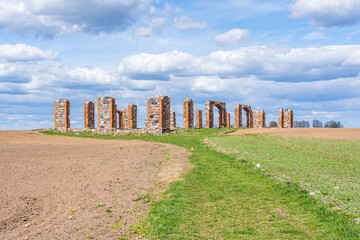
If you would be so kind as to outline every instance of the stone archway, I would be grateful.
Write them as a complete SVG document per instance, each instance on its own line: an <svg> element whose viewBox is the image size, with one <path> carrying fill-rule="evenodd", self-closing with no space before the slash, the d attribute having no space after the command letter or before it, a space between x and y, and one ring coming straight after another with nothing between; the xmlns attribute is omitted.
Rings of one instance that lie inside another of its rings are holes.
<svg viewBox="0 0 360 240"><path fill-rule="evenodd" d="M246 127L248 128L252 128L253 126L253 113L251 107L251 106L246 105L236 104L235 111L235 126L236 128L243 127L242 120L242 111L243 109L246 113Z"/></svg>
<svg viewBox="0 0 360 240"><path fill-rule="evenodd" d="M226 105L224 102L212 101L208 100L207 102L206 100L206 128L213 128L214 124L214 114L213 110L214 106L218 108L219 113L218 124L219 128L227 127L226 126L226 120L227 114L226 109Z"/></svg>

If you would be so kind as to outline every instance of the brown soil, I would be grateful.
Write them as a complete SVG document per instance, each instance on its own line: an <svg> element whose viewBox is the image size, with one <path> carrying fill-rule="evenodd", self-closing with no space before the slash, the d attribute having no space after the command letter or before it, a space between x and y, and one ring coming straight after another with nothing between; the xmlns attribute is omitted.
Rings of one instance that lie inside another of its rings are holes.
<svg viewBox="0 0 360 240"><path fill-rule="evenodd" d="M269 128L251 128L249 129L244 129L229 133L226 135L232 135L255 134L267 134L276 136L293 137L321 138L332 139L358 140L360 140L360 128L293 128L289 129Z"/></svg>
<svg viewBox="0 0 360 240"><path fill-rule="evenodd" d="M0 226L0 239L117 239L121 236L131 233L131 229L144 217L149 205L146 200L134 201L138 196L149 194L156 199L160 190L170 182L179 179L179 174L191 168L187 159L189 154L185 149L171 145L136 141L88 139L71 137L46 135L33 131L0 131Z"/></svg>

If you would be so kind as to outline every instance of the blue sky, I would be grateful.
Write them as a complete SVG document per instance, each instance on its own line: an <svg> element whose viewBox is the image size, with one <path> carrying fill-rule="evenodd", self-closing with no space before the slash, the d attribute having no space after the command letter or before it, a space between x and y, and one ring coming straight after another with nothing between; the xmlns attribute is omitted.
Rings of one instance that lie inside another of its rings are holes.
<svg viewBox="0 0 360 240"><path fill-rule="evenodd" d="M295 0L291 1L225 0L221 1L103 0L0 0L0 129L28 129L53 127L53 102L60 97L71 100L71 127L81 128L83 123L83 103L104 96L114 96L119 109L123 109L130 104L138 104L138 125L143 128L146 115L146 102L151 95L168 95L171 100L171 108L176 112L178 125L182 126L182 106L184 98L193 98L195 109L204 109L206 100L225 101L233 123L233 114L236 103L251 105L253 110L265 110L267 123L277 119L277 108L293 108L295 120L307 120L318 119L322 121L336 120L341 122L347 127L360 127L360 12L360 0Z"/></svg>

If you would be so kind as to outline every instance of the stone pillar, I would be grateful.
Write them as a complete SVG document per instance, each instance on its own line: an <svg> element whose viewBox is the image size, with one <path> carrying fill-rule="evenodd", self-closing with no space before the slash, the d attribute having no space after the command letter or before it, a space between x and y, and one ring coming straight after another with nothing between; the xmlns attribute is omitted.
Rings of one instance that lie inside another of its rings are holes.
<svg viewBox="0 0 360 240"><path fill-rule="evenodd" d="M284 113L282 108L279 108L278 113L279 111L278 123L278 127L280 128L284 128L284 124L283 126L284 120Z"/></svg>
<svg viewBox="0 0 360 240"><path fill-rule="evenodd" d="M62 132L66 132L70 127L70 117L69 119L70 111L70 101L66 99L58 99L58 100L54 102L54 130Z"/></svg>
<svg viewBox="0 0 360 240"><path fill-rule="evenodd" d="M130 129L136 129L137 127L137 105L130 105L128 106L127 115L127 128Z"/></svg>
<svg viewBox="0 0 360 240"><path fill-rule="evenodd" d="M283 120L283 127L286 128L293 128L293 111L291 109L287 109L284 111Z"/></svg>
<svg viewBox="0 0 360 240"><path fill-rule="evenodd" d="M100 97L102 98L98 98L97 102L98 114L98 129L108 130L113 129L117 127L117 117L116 115L117 111L117 107L115 103L115 99L111 97Z"/></svg>
<svg viewBox="0 0 360 240"><path fill-rule="evenodd" d="M190 129L194 128L193 123L194 123L193 118L193 100L189 98L187 98L184 100L183 113L183 118L184 128L188 128Z"/></svg>
<svg viewBox="0 0 360 240"><path fill-rule="evenodd" d="M173 111L171 111L170 114L170 129L173 130L176 128L176 113Z"/></svg>
<svg viewBox="0 0 360 240"><path fill-rule="evenodd" d="M203 127L202 120L202 110L196 110L196 128L201 128Z"/></svg>
<svg viewBox="0 0 360 240"><path fill-rule="evenodd" d="M117 110L118 118L118 127L119 129L123 129L125 128L124 125L124 112L121 110Z"/></svg>
<svg viewBox="0 0 360 240"><path fill-rule="evenodd" d="M264 110L259 111L255 110L253 112L252 110L253 120L253 124L252 124L254 128L264 128L265 126L265 114Z"/></svg>
<svg viewBox="0 0 360 240"><path fill-rule="evenodd" d="M91 101L87 101L89 102L84 103L84 129L94 129L95 127L95 104Z"/></svg>
<svg viewBox="0 0 360 240"><path fill-rule="evenodd" d="M226 123L226 127L229 128L231 127L230 124L231 126L230 121L230 113L229 112L225 113L227 114Z"/></svg>
<svg viewBox="0 0 360 240"><path fill-rule="evenodd" d="M170 130L170 101L169 97L165 96L154 95L148 100L147 105L147 115L146 124L147 130L149 133L156 134L161 134Z"/></svg>
<svg viewBox="0 0 360 240"><path fill-rule="evenodd" d="M235 114L234 118L235 122L235 126L233 127L238 128L242 127L242 105L240 104L236 104L235 107Z"/></svg>

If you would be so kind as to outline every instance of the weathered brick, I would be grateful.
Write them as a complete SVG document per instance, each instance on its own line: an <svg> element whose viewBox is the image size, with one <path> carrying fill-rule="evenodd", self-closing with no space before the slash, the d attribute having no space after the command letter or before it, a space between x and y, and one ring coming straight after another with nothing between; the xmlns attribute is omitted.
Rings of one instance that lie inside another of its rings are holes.
<svg viewBox="0 0 360 240"><path fill-rule="evenodd" d="M227 127L226 126L226 116L227 118L226 110L226 103L224 102L213 101L207 100L205 106L206 104L206 127L209 128L213 128L213 123L214 119L213 114L213 107L215 106L218 108L219 112L218 124L219 128Z"/></svg>
<svg viewBox="0 0 360 240"><path fill-rule="evenodd" d="M70 111L70 101L66 99L58 99L58 100L54 102L54 130L62 132L66 132L70 127L70 117L69 119Z"/></svg>

